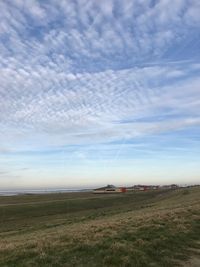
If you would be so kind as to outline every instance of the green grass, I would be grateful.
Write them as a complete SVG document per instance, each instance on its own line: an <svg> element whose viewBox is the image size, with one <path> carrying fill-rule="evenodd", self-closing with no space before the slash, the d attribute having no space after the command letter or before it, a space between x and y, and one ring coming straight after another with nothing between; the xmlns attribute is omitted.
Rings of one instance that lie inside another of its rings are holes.
<svg viewBox="0 0 200 267"><path fill-rule="evenodd" d="M94 195L90 193L81 193L17 196L0 198L0 266L18 267L29 266L118 266L178 266L181 261L185 261L199 251L200 237L200 187L195 188L163 191L142 192L111 195Z"/></svg>

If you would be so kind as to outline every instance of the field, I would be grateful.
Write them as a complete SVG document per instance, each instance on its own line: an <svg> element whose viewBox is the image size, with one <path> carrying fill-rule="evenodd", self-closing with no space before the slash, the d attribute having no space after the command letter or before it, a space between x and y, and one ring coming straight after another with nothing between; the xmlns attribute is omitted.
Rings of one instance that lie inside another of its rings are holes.
<svg viewBox="0 0 200 267"><path fill-rule="evenodd" d="M138 267L153 266L163 267L168 266L198 266L200 259L200 186L184 189L142 192L132 192L124 194L100 195L95 195L91 193L68 193L37 195L23 195L8 197L0 197L0 266L8 267L39 266L71 266L85 267L102 266L134 266Z"/></svg>

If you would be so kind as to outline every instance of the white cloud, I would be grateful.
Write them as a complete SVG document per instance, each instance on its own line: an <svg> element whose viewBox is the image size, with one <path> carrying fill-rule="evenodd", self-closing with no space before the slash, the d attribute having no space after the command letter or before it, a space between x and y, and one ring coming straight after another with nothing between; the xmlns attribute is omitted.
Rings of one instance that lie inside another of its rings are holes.
<svg viewBox="0 0 200 267"><path fill-rule="evenodd" d="M167 130L169 122L160 124L155 121L146 125L130 123L126 125L115 123L129 119L136 120L159 112L164 116L168 114L180 114L184 111L185 117L176 124L189 126L187 120L190 115L198 116L199 81L195 75L194 80L189 78L190 74L198 70L198 64L166 64L162 57L171 47L174 42L180 42L190 36L190 29L198 24L194 11L199 9L198 1L190 1L190 6L184 1L160 1L152 7L150 1L123 1L117 6L115 1L52 1L48 3L37 1L17 1L4 1L0 2L1 14L0 39L0 121L1 125L0 136L8 142L18 139L12 136L21 136L28 139L30 134L43 136L47 135L50 141L58 135L63 135L61 143L82 142L82 138L89 141L95 139L102 141L117 139L126 136L133 137L150 131L155 132L162 128ZM160 61L152 66L142 65L135 68L134 63L149 63ZM181 51L173 51L174 56ZM11 132L5 137L5 131ZM193 125L199 124L194 120ZM179 82L180 77L184 82Z"/></svg>
<svg viewBox="0 0 200 267"><path fill-rule="evenodd" d="M137 136L179 129L193 125L199 125L199 119L190 116L198 116L199 106L199 89L200 83L199 79L192 80L187 78L188 70L178 66L169 69L168 67L150 67L130 69L118 71L107 71L98 73L68 74L55 69L45 68L39 65L37 69L20 69L8 67L1 70L0 82L3 87L1 87L0 106L1 113L0 117L3 127L0 132L2 140L5 139L10 143L17 130L18 141L20 135L27 140L31 133L38 138L46 135L48 137L46 142L50 144L54 138L58 144L111 141L126 138L132 138ZM170 114L178 115L183 113L185 117L160 122L155 119L151 122L141 123L136 121L144 117L148 118L158 113L164 117ZM184 82L172 82L174 78L180 77L180 72L185 78ZM163 86L162 87L163 77L166 77L164 81L172 84ZM14 132L10 135L4 136L6 130ZM130 118L133 122L122 123ZM156 85L152 81L156 80Z"/></svg>
<svg viewBox="0 0 200 267"><path fill-rule="evenodd" d="M79 67L83 68L84 62L81 64L81 57L86 57L87 61L95 67L92 61L94 59L99 59L101 65L107 63L112 64L111 60L119 63L124 56L132 55L132 62L135 63L148 60L150 54L157 58L161 57L170 46L177 40L177 42L184 41L190 33L190 27L197 26L193 10L197 12L200 9L197 1L191 1L190 5L186 5L186 1L177 1L172 4L168 1L162 1L158 2L155 6L150 6L150 2L132 1L124 1L117 6L116 1L79 1L76 3L73 1L52 1L49 4L37 1L12 1L9 6L6 1L1 2L2 17L1 20L1 33L5 34L9 31L9 40L3 48L8 54L12 51L21 62L22 56L26 63L36 64L41 61L41 57L47 56L48 64L50 60L48 56L50 52L56 59L58 54L65 55L65 61L70 61L75 68ZM72 55L73 60L69 59Z"/></svg>

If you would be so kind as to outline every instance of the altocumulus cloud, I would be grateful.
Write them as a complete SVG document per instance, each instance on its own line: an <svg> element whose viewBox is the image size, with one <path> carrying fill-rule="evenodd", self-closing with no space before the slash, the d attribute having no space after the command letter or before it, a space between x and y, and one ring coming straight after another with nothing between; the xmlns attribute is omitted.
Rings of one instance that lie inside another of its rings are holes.
<svg viewBox="0 0 200 267"><path fill-rule="evenodd" d="M200 3L196 0L172 2L168 0L154 1L116 1L112 0L94 1L32 1L15 0L0 2L0 139L0 154L37 148L39 150L69 145L99 144L104 143L112 150L111 142L126 142L147 136L160 135L191 129L198 131L200 123L199 111L200 105L200 81L199 77L200 67L199 61L200 57L199 49L200 31ZM85 159L81 151L78 158Z"/></svg>

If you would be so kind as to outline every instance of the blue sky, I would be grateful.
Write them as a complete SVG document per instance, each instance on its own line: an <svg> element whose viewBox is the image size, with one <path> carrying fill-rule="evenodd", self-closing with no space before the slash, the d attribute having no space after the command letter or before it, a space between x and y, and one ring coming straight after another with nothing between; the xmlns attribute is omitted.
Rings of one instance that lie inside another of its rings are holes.
<svg viewBox="0 0 200 267"><path fill-rule="evenodd" d="M196 0L163 0L159 1L141 0L90 0L64 1L6 0L0 2L0 189L26 188L91 187L108 183L119 185L128 185L141 183L156 184L176 183L181 184L200 182L200 18L200 2Z"/></svg>

